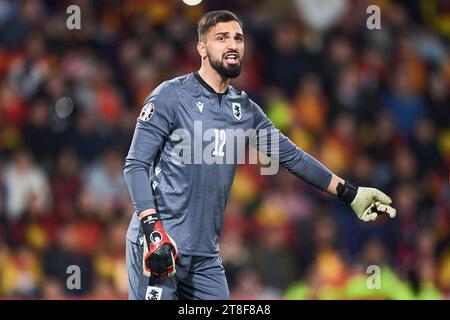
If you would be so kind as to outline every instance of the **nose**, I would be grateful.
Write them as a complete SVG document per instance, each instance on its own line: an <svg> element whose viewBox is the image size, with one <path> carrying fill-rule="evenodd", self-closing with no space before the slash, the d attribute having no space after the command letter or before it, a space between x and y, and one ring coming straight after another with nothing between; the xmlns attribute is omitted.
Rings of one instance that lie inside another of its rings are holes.
<svg viewBox="0 0 450 320"><path fill-rule="evenodd" d="M228 42L227 48L233 50L237 51L237 42L236 40L231 38Z"/></svg>

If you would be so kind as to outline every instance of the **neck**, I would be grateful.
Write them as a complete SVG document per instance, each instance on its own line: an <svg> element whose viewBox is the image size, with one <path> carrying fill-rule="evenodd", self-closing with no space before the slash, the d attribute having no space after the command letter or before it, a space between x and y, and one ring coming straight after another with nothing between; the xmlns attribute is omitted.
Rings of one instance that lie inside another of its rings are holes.
<svg viewBox="0 0 450 320"><path fill-rule="evenodd" d="M216 93L224 93L228 88L230 80L229 78L225 78L223 77L218 73L214 70L208 70L205 66L201 66L201 67L198 72L198 73L201 77L207 84L213 88Z"/></svg>

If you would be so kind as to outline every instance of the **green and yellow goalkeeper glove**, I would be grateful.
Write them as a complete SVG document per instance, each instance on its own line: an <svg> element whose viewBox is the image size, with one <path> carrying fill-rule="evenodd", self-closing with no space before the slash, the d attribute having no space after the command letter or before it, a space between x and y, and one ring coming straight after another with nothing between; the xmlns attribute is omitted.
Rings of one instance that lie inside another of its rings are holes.
<svg viewBox="0 0 450 320"><path fill-rule="evenodd" d="M387 213L393 219L396 215L396 210L389 205L392 203L392 199L382 192L374 188L360 187L356 188L350 184L349 185L346 181L345 184L339 183L337 189L338 197L351 206L358 218L366 222L375 220L381 214Z"/></svg>

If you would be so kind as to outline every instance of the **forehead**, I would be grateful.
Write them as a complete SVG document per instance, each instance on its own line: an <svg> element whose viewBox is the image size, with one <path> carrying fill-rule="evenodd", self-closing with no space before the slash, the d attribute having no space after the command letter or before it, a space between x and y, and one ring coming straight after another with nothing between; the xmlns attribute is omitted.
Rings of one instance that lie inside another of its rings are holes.
<svg viewBox="0 0 450 320"><path fill-rule="evenodd" d="M208 37L212 37L219 33L224 33L228 32L231 35L239 34L243 34L243 32L241 27L237 21L231 21L227 22L220 22L218 23L210 29L207 35Z"/></svg>

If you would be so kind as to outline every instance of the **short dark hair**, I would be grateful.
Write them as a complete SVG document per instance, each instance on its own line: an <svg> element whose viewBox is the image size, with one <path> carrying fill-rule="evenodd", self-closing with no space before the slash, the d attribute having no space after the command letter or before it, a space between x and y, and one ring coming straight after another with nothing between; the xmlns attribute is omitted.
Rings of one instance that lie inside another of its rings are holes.
<svg viewBox="0 0 450 320"><path fill-rule="evenodd" d="M199 41L201 41L202 37L213 27L218 23L223 22L235 21L239 23L239 24L243 29L243 24L241 20L232 12L227 10L220 10L216 11L210 11L203 15L198 24L198 29L197 27Z"/></svg>

